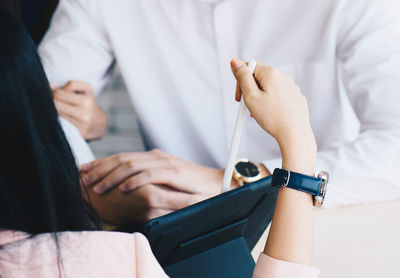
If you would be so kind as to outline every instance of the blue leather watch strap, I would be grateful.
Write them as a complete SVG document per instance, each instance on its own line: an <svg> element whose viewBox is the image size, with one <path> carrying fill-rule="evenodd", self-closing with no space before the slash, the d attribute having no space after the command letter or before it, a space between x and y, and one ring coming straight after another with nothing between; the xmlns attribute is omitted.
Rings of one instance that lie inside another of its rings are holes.
<svg viewBox="0 0 400 278"><path fill-rule="evenodd" d="M278 169L278 168L274 170L271 185L279 187L285 187L285 186L290 188L308 193L314 196L321 196L321 188L323 180L319 178L298 173L289 171L284 169Z"/></svg>

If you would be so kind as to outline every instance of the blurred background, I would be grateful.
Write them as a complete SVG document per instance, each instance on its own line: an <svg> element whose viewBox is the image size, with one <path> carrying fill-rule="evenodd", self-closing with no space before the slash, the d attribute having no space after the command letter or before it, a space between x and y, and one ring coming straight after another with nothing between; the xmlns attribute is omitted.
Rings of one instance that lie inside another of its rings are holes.
<svg viewBox="0 0 400 278"><path fill-rule="evenodd" d="M109 81L100 95L98 99L99 104L108 115L108 126L105 136L101 139L90 142L90 145L96 157L99 158L122 152L134 152L144 150L143 142L139 131L135 113L133 109L122 78L117 67L116 67Z"/></svg>

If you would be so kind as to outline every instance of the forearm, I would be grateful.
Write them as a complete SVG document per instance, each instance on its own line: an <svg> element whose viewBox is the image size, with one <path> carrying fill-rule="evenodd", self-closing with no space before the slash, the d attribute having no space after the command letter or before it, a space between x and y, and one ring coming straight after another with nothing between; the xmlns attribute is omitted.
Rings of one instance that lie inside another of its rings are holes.
<svg viewBox="0 0 400 278"><path fill-rule="evenodd" d="M302 192L287 188L282 188L279 191L275 210L267 242L265 248L264 253L271 257L281 260L310 266L312 258L313 228L313 203L312 196ZM316 153L315 143L311 134L304 139L305 144L299 147L297 143L291 145L294 147L281 146L282 156L283 161L282 166L284 169L309 175L314 175L314 169Z"/></svg>

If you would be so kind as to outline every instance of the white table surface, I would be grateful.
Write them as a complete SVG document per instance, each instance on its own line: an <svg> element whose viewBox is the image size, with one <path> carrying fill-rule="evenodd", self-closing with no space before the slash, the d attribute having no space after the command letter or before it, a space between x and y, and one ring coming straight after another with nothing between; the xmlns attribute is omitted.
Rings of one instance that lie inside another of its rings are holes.
<svg viewBox="0 0 400 278"><path fill-rule="evenodd" d="M353 278L357 277L368 278L379 278L383 277L400 278L400 201L389 202L359 206L353 206L330 209L326 209L316 210L315 217L314 266L321 270L320 278ZM254 258L257 259L265 244L267 231L252 252Z"/></svg>

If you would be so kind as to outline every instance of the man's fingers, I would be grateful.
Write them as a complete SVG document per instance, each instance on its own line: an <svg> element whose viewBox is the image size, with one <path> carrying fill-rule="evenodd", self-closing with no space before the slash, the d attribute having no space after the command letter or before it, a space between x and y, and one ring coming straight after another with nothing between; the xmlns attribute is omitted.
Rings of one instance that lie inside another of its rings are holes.
<svg viewBox="0 0 400 278"><path fill-rule="evenodd" d="M66 85L61 88L64 90L71 91L83 94L93 94L93 90L92 88L88 83L76 81L69 81Z"/></svg>
<svg viewBox="0 0 400 278"><path fill-rule="evenodd" d="M110 160L114 159L115 156L118 156L116 155L112 155L114 156L109 156L98 159L95 160L85 164L81 165L81 170L85 172L88 172L93 169L105 163ZM121 155L122 154L120 154L117 155Z"/></svg>
<svg viewBox="0 0 400 278"><path fill-rule="evenodd" d="M152 151L145 152L123 153L118 154L98 159L86 164L81 165L81 170L87 172L105 163L107 163L111 160L112 160L116 163L124 163L130 160L141 160L143 159L160 157L163 155L159 155L160 151L156 150L152 150Z"/></svg>
<svg viewBox="0 0 400 278"><path fill-rule="evenodd" d="M101 194L110 189L122 183L130 177L139 173L146 170L146 171L153 168L161 168L167 166L168 161L162 159L158 159L158 160L146 158L147 159L131 159L121 164L104 177L93 189L95 193Z"/></svg>
<svg viewBox="0 0 400 278"><path fill-rule="evenodd" d="M259 88L255 80L253 75L250 71L246 64L244 62L237 58L236 58L231 61L231 65L232 71L238 83L242 93L246 95L255 94L253 93L259 92Z"/></svg>
<svg viewBox="0 0 400 278"><path fill-rule="evenodd" d="M122 183L120 187L119 187L122 191L127 192L133 191L142 186L149 184L158 184L167 185L177 190L185 190L181 187L175 182L180 180L179 173L179 169L172 167L168 168L154 168L143 171L138 174L131 177Z"/></svg>
<svg viewBox="0 0 400 278"><path fill-rule="evenodd" d="M79 115L79 110L75 107L69 104L56 100L54 100L55 105L58 113L59 113L59 115L68 120L71 121L71 120L75 122L79 120L79 119L76 118L77 115Z"/></svg>
<svg viewBox="0 0 400 278"><path fill-rule="evenodd" d="M163 152L156 150L146 152L130 153L123 153L116 155L99 159L83 165L81 167L82 172L83 170L82 179L86 185L91 185L107 176L112 171L124 163L126 165L117 171L108 181L108 183L113 183L114 177L119 174L119 170L123 169L123 175L131 172L130 176L146 169L153 168L159 168L166 167L171 164L171 160Z"/></svg>
<svg viewBox="0 0 400 278"><path fill-rule="evenodd" d="M197 194L193 194L181 192L174 190L164 186L158 185L149 184L138 189L135 193L140 196L139 201L142 205L155 209L176 210L181 209L188 206L201 201L207 198L208 196Z"/></svg>
<svg viewBox="0 0 400 278"><path fill-rule="evenodd" d="M118 168L118 166L125 162L124 158L123 157L119 155L114 155L116 156L112 156L97 160L90 163L89 165L94 165L91 169L86 172L82 173L81 177L85 185L88 186L92 185L102 179L112 171L117 168ZM82 170L85 171L83 168L86 168L82 166Z"/></svg>
<svg viewBox="0 0 400 278"><path fill-rule="evenodd" d="M146 210L144 213L146 217L147 222L148 221L152 219L160 217L173 212L173 210L159 209L153 209L149 208L146 213Z"/></svg>
<svg viewBox="0 0 400 278"><path fill-rule="evenodd" d="M57 89L53 91L53 95L54 99L64 103L69 104L74 106L78 106L81 104L82 100L82 96L75 93L71 91L61 90L62 89Z"/></svg>
<svg viewBox="0 0 400 278"><path fill-rule="evenodd" d="M208 198L208 196L204 195L187 193L183 192L174 191L170 191L166 190L165 193L162 205L166 208L172 210L178 210L194 204L202 201Z"/></svg>
<svg viewBox="0 0 400 278"><path fill-rule="evenodd" d="M132 175L135 174L131 169L129 162L127 162L122 164L111 170L111 172L107 175L99 182L93 187L93 191L98 194L101 194L118 185L124 181L126 179ZM90 183L87 184L90 185Z"/></svg>

